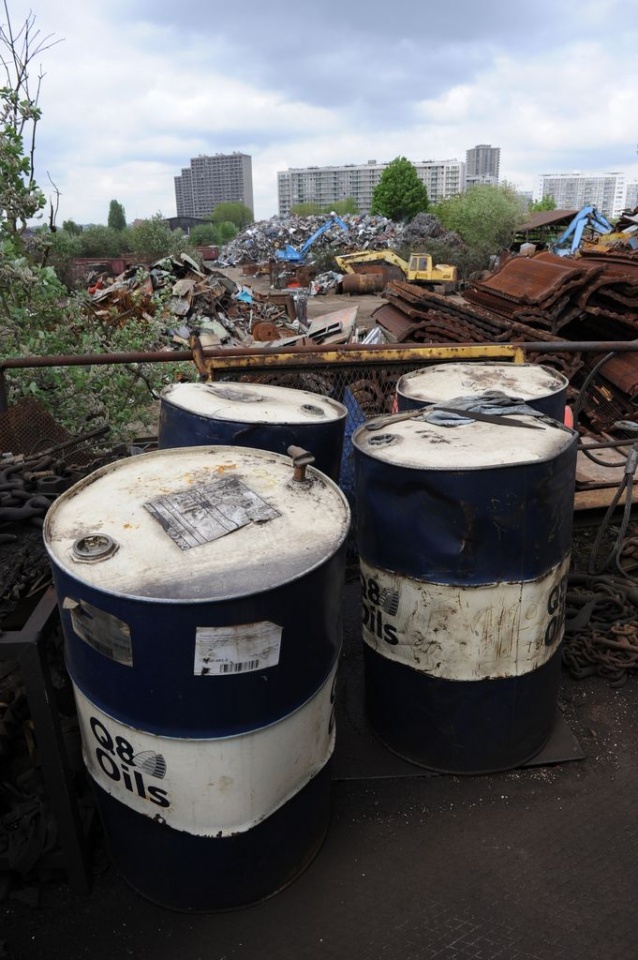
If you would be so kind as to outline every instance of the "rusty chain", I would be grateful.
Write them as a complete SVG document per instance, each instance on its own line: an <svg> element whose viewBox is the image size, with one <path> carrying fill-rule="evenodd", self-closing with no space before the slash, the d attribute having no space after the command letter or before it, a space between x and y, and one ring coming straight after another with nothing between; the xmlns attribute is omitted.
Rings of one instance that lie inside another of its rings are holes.
<svg viewBox="0 0 638 960"><path fill-rule="evenodd" d="M563 662L570 675L577 679L597 675L607 679L612 686L621 686L626 682L629 671L638 668L638 586L630 580L615 576L570 574L566 602L566 618L563 651Z"/></svg>

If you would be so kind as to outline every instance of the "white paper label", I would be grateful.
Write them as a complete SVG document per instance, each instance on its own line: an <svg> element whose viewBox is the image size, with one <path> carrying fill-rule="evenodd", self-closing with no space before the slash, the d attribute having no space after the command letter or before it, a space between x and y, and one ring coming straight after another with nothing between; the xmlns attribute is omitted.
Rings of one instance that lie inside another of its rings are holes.
<svg viewBox="0 0 638 960"><path fill-rule="evenodd" d="M478 586L462 586L419 581L370 566L361 561L362 587L362 621L364 641L381 655L429 675L446 679L465 681L519 676L538 668L553 656L563 635L566 589L569 562L569 557L539 580L514 583L500 583Z"/></svg>
<svg viewBox="0 0 638 960"><path fill-rule="evenodd" d="M204 486L197 486L147 502L143 505L161 525L166 532L182 550L211 542L252 522L261 523L279 516L279 512L235 477L225 477Z"/></svg>
<svg viewBox="0 0 638 960"><path fill-rule="evenodd" d="M229 676L266 669L277 665L279 660L282 632L282 627L272 622L264 621L255 623L221 627L198 627L196 631L194 673L198 676Z"/></svg>
<svg viewBox="0 0 638 960"><path fill-rule="evenodd" d="M107 657L124 665L132 666L133 662L130 630L128 625L113 615L97 608L84 601L78 601L66 597L62 606L69 611L73 630L77 636L98 652Z"/></svg>

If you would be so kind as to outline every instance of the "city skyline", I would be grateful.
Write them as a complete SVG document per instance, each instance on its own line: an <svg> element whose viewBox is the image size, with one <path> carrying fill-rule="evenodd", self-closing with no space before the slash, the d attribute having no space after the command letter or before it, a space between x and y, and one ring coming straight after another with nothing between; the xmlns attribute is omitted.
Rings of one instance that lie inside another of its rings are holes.
<svg viewBox="0 0 638 960"><path fill-rule="evenodd" d="M50 0L8 0L14 30L32 10L41 38L51 34L58 43L38 56L32 75L42 68L41 109L35 153L37 181L50 201L59 190L58 220L104 223L112 198L124 205L128 222L175 211L174 178L192 156L239 151L252 157L255 217L262 220L277 213L277 172L296 167L389 161L400 155L411 160L464 158L468 146L491 143L501 148L500 178L523 191L533 191L542 173L622 171L628 180L638 180L634 110L638 73L634 55L638 33L633 4L626 0L537 0L533 14L503 0L485 0L479 11L466 0L452 0L444 6L415 5L402 0L389 11L376 0L370 2L364 23L354 9L325 0L320 21L336 29L320 31L312 10L290 11L280 0L220 8L195 0L184 10L162 0L112 0L108 7Z"/></svg>
<svg viewBox="0 0 638 960"><path fill-rule="evenodd" d="M357 213L370 213L374 191L389 163L370 160L365 164L336 164L320 167L314 165L278 172L278 216L289 216L295 206L311 203L326 209L343 201L352 200ZM252 157L237 151L230 154L201 155L195 158L174 177L176 209L176 218L207 218L219 203L238 202L253 210ZM531 200L552 197L558 209L577 209L589 203L609 218L617 218L624 209L634 209L638 195L638 182L627 181L621 173L611 173L583 176L576 172L539 175L536 191L520 192ZM464 162L455 159L422 161L413 163L417 176L424 185L432 205L463 192L476 184L495 185L499 183L500 147L489 144L478 144L466 150Z"/></svg>

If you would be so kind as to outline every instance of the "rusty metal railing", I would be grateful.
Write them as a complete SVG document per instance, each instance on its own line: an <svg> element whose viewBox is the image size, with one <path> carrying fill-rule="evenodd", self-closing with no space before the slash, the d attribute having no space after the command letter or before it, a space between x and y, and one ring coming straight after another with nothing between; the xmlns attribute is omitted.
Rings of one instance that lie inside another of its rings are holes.
<svg viewBox="0 0 638 960"><path fill-rule="evenodd" d="M328 345L295 346L282 348L266 347L257 349L246 347L154 351L72 355L51 355L16 357L0 361L0 413L8 410L7 372L13 370L76 366L194 362L200 374L211 379L227 371L276 370L316 367L331 368L362 365L378 366L406 363L418 365L439 360L486 359L502 359L523 363L527 354L588 353L598 354L615 353L630 353L638 351L638 340L627 341L608 341L522 342L514 344L485 344L371 345L349 344L337 346Z"/></svg>

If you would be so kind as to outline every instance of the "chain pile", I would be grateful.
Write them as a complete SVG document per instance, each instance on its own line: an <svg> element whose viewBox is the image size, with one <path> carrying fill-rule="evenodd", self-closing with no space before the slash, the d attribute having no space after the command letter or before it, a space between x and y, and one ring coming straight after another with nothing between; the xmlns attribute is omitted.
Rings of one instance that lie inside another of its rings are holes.
<svg viewBox="0 0 638 960"><path fill-rule="evenodd" d="M630 580L612 576L572 573L569 578L566 605L565 637L563 647L563 662L570 675L576 679L597 675L607 679L612 686L621 686L626 682L629 671L638 668L638 586Z"/></svg>

